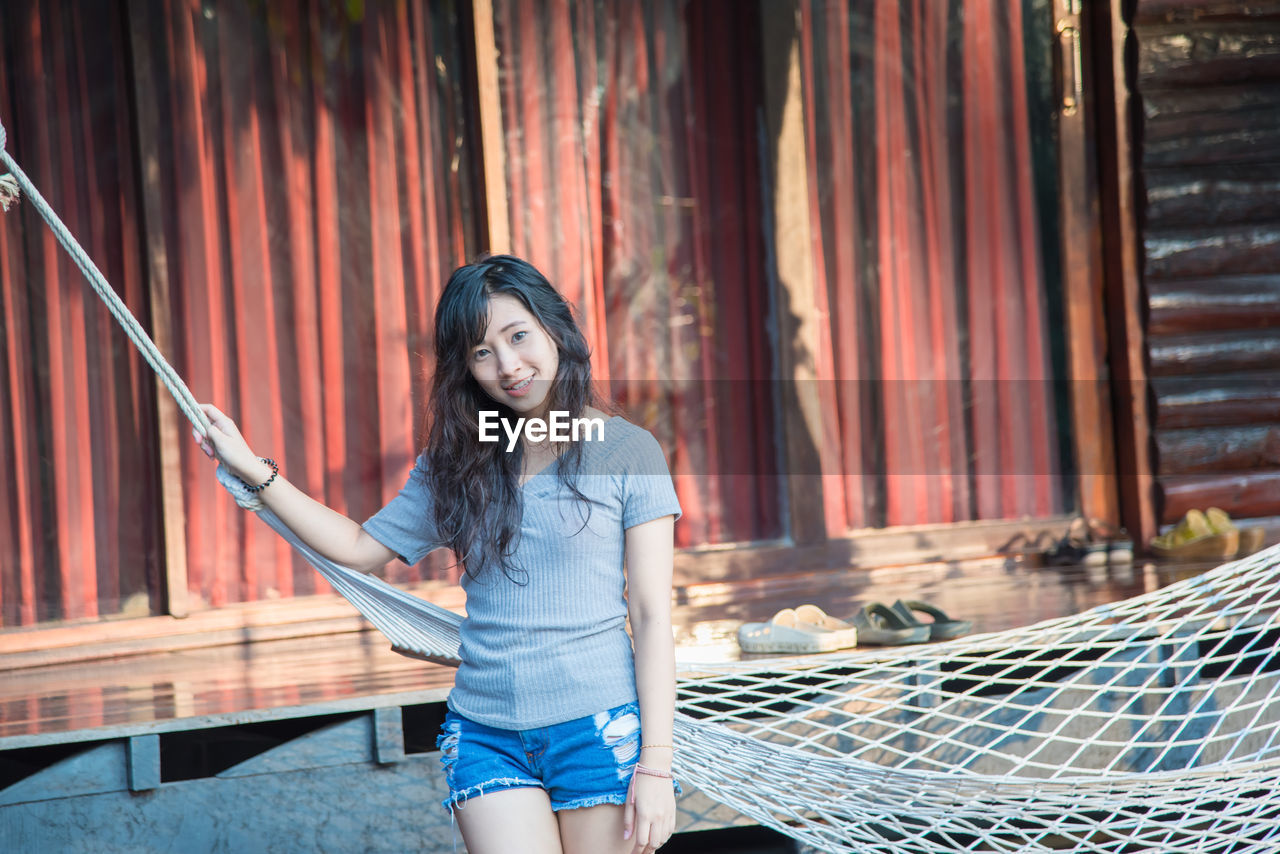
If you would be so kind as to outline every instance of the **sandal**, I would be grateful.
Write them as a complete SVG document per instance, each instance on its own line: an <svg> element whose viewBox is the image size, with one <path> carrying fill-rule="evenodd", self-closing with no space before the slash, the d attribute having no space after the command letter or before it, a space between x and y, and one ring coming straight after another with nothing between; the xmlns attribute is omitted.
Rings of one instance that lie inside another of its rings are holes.
<svg viewBox="0 0 1280 854"><path fill-rule="evenodd" d="M972 621L953 619L939 608L917 600L897 600L892 607L893 611L903 618L906 622L926 627L929 631L929 640L936 641L953 639L969 633L973 627ZM914 611L929 615L931 622L921 621L916 617Z"/></svg>
<svg viewBox="0 0 1280 854"><path fill-rule="evenodd" d="M930 640L930 632L928 626L908 621L889 607L880 602L874 602L867 605L850 621L857 629L860 643L868 645L897 645L922 643Z"/></svg>
<svg viewBox="0 0 1280 854"><path fill-rule="evenodd" d="M1056 544L1050 532L1042 530L1033 537L1026 531L1019 532L1007 541L996 548L996 554L1005 557L1010 564L1032 567L1044 566L1046 555L1052 552Z"/></svg>
<svg viewBox="0 0 1280 854"><path fill-rule="evenodd" d="M795 610L788 608L780 611L768 622L745 623L738 629L737 636L738 642L743 651L754 653L791 653L806 654L832 651L856 644L856 631L842 632L827 630L799 619Z"/></svg>
<svg viewBox="0 0 1280 854"><path fill-rule="evenodd" d="M1047 554L1048 562L1053 565L1069 565L1102 566L1111 564L1132 562L1133 556L1132 542L1124 528L1118 528L1100 519L1077 516L1070 523L1066 533Z"/></svg>
<svg viewBox="0 0 1280 854"><path fill-rule="evenodd" d="M1151 539L1151 550L1158 557L1177 559L1205 559L1220 560L1234 557L1239 550L1240 531L1232 524L1228 530L1214 530L1204 512L1197 509L1190 509L1172 530Z"/></svg>
<svg viewBox="0 0 1280 854"><path fill-rule="evenodd" d="M1261 526L1239 527L1226 512L1216 507L1210 507L1205 512L1205 518L1210 528L1214 533L1225 534L1234 531L1238 532L1238 547L1234 556L1238 558L1247 556L1257 551L1262 547L1265 540L1265 528Z"/></svg>
<svg viewBox="0 0 1280 854"><path fill-rule="evenodd" d="M833 633L841 649L857 646L857 630L855 626L827 614L815 604L805 604L795 607L795 613L797 622L807 628L815 628L821 631Z"/></svg>

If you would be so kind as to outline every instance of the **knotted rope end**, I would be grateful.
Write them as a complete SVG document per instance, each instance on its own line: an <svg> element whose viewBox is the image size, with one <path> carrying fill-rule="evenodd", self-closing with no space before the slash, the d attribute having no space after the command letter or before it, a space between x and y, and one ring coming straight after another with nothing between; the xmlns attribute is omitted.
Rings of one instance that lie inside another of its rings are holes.
<svg viewBox="0 0 1280 854"><path fill-rule="evenodd" d="M21 196L19 183L13 175L6 174L0 177L0 210L7 212L11 206L15 204L19 201Z"/></svg>
<svg viewBox="0 0 1280 854"><path fill-rule="evenodd" d="M261 499L242 481L233 474L224 466L220 464L216 467L215 474L218 480L234 498L236 502L241 508L255 512L262 507Z"/></svg>

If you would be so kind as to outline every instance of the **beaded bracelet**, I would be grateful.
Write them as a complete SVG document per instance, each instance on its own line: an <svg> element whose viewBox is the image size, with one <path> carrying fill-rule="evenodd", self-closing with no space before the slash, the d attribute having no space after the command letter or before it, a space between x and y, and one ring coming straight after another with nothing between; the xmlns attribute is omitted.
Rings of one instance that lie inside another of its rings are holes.
<svg viewBox="0 0 1280 854"><path fill-rule="evenodd" d="M670 744L642 744L640 749L643 750L653 748L658 748L669 749L674 750L674 746Z"/></svg>
<svg viewBox="0 0 1280 854"><path fill-rule="evenodd" d="M279 473L279 467L272 458L259 458L260 461L270 466L272 473L270 477L260 485L254 486L246 485L247 490L253 493L257 493L262 491L274 481Z"/></svg>
<svg viewBox="0 0 1280 854"><path fill-rule="evenodd" d="M653 769L637 763L634 767L634 773L641 774L667 779L673 779L672 773Z"/></svg>

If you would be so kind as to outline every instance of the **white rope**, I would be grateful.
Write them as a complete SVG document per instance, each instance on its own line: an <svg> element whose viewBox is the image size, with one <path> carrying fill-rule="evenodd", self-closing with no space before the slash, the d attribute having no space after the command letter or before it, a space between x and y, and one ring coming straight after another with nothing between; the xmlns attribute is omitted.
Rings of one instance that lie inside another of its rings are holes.
<svg viewBox="0 0 1280 854"><path fill-rule="evenodd" d="M202 435L207 435L210 424L181 378L159 351L151 339L96 266L27 176L5 150L6 134L0 123L0 162L9 172L10 186L17 184L49 226L58 240L85 276L94 290L174 398L183 413Z"/></svg>
<svg viewBox="0 0 1280 854"><path fill-rule="evenodd" d="M240 480L220 464L216 470L216 477L242 508L252 511L297 550L342 596L350 601L365 618L391 640L394 646L427 659L453 665L460 663L459 655L461 615L401 590L376 577L330 561L303 541Z"/></svg>
<svg viewBox="0 0 1280 854"><path fill-rule="evenodd" d="M1280 556L1280 546L1133 599L1032 626L925 646L686 666L679 671L675 769L686 782L750 817L827 852L1079 851L1084 852L1276 852L1280 845ZM457 662L459 615L316 555L221 466L217 478L238 500L284 537L398 647L436 660ZM120 301L7 155L2 158L109 306ZM184 386L127 312L113 311L193 422L202 417Z"/></svg>
<svg viewBox="0 0 1280 854"><path fill-rule="evenodd" d="M311 549L247 488L243 482L218 465L217 478L243 508L253 511L292 546L400 649L443 663L458 664L458 630L460 615L399 590L377 578L334 563ZM176 401L181 411L203 436L208 434L210 424L191 392L68 229L18 165L4 149L7 134L0 123L0 160L87 278L92 287Z"/></svg>

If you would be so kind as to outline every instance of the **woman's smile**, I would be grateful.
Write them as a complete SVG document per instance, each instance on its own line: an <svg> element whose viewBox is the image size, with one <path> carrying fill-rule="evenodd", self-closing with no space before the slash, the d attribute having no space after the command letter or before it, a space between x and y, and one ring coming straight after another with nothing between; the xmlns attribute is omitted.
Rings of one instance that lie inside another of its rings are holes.
<svg viewBox="0 0 1280 854"><path fill-rule="evenodd" d="M532 374L526 378L506 387L506 391L513 396L520 397L527 395L531 388L533 380Z"/></svg>

